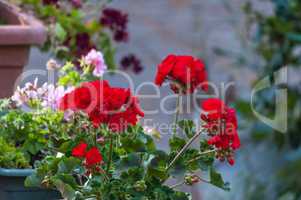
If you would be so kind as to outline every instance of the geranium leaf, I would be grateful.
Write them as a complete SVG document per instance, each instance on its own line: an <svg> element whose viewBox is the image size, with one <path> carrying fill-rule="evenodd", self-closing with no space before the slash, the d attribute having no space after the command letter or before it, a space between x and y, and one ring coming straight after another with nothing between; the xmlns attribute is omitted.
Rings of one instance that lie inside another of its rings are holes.
<svg viewBox="0 0 301 200"><path fill-rule="evenodd" d="M210 169L210 182L211 184L216 186L224 190L228 191L230 190L229 183L225 183L221 175L221 174L216 171L215 170L212 166Z"/></svg>
<svg viewBox="0 0 301 200"><path fill-rule="evenodd" d="M196 129L194 122L191 120L182 120L178 122L179 127L183 130L187 137L189 138L193 137L194 133L195 135Z"/></svg>

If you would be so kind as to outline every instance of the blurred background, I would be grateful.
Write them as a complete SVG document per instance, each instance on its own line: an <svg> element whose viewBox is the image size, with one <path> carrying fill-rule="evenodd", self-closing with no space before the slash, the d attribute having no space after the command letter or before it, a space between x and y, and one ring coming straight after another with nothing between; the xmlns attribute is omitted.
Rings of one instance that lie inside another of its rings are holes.
<svg viewBox="0 0 301 200"><path fill-rule="evenodd" d="M283 200L301 200L301 194L301 132L300 70L301 62L301 0L295 0L154 0L150 1L132 0L114 0L108 6L120 9L129 14L129 31L131 35L128 43L119 45L117 54L119 58L129 50L140 57L144 70L137 74L129 70L125 71L133 78L136 86L146 81L153 81L156 71L157 64L168 54L188 54L200 57L205 61L209 75L209 79L218 85L234 82L234 86L228 92L228 102L236 108L239 114L240 128L239 134L242 139L242 147L236 154L237 160L234 168L221 163L220 169L225 180L231 183L231 191L227 192L202 183L195 186L191 189L183 188L193 192L193 199L216 200L238 199L255 200L260 199ZM258 120L250 108L251 87L264 77L268 77L273 87L267 88L256 94L255 103L256 111L272 118L275 112L275 95L278 89L288 89L288 131L284 134L276 131ZM45 64L48 59L52 57L50 53L42 53L35 47L31 52L30 62L24 70L38 69L47 71ZM280 85L274 84L273 73L286 66L288 69L288 82ZM160 112L156 114L145 117L153 120L148 125L172 121L172 116L167 116ZM142 106L145 110L156 108L160 100L148 99L142 99ZM105 77L111 81L112 85L125 87L127 83L117 75L110 75ZM154 88L145 86L138 94L155 94ZM163 139L157 143L161 148L165 148L168 135L162 133ZM197 111L191 111L182 115L199 118ZM169 88L163 88L161 94L162 98L170 93ZM175 102L171 99L167 106L174 110ZM47 80L45 76L39 80ZM189 100L184 103L189 104Z"/></svg>

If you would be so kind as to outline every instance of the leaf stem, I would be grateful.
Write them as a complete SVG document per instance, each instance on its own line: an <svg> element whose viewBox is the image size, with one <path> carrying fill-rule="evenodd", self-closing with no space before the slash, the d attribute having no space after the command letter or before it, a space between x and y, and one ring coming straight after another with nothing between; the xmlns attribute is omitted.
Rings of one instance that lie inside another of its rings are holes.
<svg viewBox="0 0 301 200"><path fill-rule="evenodd" d="M102 172L104 176L107 181L111 180L110 179L107 174L105 170L100 166L99 167L99 168L101 172L101 174Z"/></svg>
<svg viewBox="0 0 301 200"><path fill-rule="evenodd" d="M198 175L196 175L200 181L201 181L208 184L213 184L211 182L202 178Z"/></svg>
<svg viewBox="0 0 301 200"><path fill-rule="evenodd" d="M201 157L202 159L202 155L203 156L210 153L217 151L215 150L207 150L209 151L200 152L198 156L188 161L187 164L189 164L200 159Z"/></svg>
<svg viewBox="0 0 301 200"><path fill-rule="evenodd" d="M173 134L175 135L177 130L177 126L178 120L180 109L180 103L181 95L179 94L177 95L176 106L176 110L174 118L174 121L173 126L174 124L173 130Z"/></svg>
<svg viewBox="0 0 301 200"><path fill-rule="evenodd" d="M172 189L179 187L185 184L185 181L183 181L181 182L171 186L169 187Z"/></svg>
<svg viewBox="0 0 301 200"><path fill-rule="evenodd" d="M169 165L166 170L169 171L169 170L174 164L182 155L190 146L202 133L202 130L201 130L193 136L185 145L178 153Z"/></svg>

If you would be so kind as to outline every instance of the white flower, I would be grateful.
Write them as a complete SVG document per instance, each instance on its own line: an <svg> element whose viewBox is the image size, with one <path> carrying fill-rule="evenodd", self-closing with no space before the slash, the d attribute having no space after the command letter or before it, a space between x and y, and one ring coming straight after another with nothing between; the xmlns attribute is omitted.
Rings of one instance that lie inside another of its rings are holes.
<svg viewBox="0 0 301 200"><path fill-rule="evenodd" d="M157 129L146 126L144 126L143 129L145 133L146 134L151 136L158 140L160 140L162 137L160 133Z"/></svg>
<svg viewBox="0 0 301 200"><path fill-rule="evenodd" d="M11 100L15 102L17 106L27 105L28 106L30 101L35 100L35 102L39 102L42 107L45 108L50 108L54 110L58 110L60 101L65 94L68 93L73 90L73 86L66 89L62 86L56 86L52 84L43 83L42 87L38 87L38 81L37 79L32 83L26 83L24 88L17 87L17 89L14 94L11 98Z"/></svg>
<svg viewBox="0 0 301 200"><path fill-rule="evenodd" d="M104 73L107 68L107 67L104 60L103 54L101 52L97 51L94 49L92 49L84 58L84 62L88 65L90 65L94 67L93 74L94 76L101 77Z"/></svg>
<svg viewBox="0 0 301 200"><path fill-rule="evenodd" d="M64 114L64 118L66 121L70 121L72 118L74 114L74 111L73 111L69 109L65 111Z"/></svg>
<svg viewBox="0 0 301 200"><path fill-rule="evenodd" d="M59 86L57 87L51 84L49 84L48 86L47 84L47 89L44 95L43 96L42 106L44 107L48 107L54 110L57 110L59 106L60 101L65 94L71 92L69 91L73 89L72 88L68 88L66 91L65 88L63 86Z"/></svg>

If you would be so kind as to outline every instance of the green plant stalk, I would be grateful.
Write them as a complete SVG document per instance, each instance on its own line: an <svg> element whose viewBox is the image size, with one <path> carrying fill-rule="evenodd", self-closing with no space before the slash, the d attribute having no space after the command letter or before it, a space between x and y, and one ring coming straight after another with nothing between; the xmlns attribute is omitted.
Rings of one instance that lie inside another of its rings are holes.
<svg viewBox="0 0 301 200"><path fill-rule="evenodd" d="M202 133L202 130L201 130L193 136L186 144L178 153L172 161L168 166L166 170L167 171L171 170L170 169L175 163L182 155L190 146Z"/></svg>
<svg viewBox="0 0 301 200"><path fill-rule="evenodd" d="M180 108L180 101L181 97L179 93L177 97L176 108L176 112L174 117L174 121L173 126L174 124L173 131L173 135L175 135L177 131L177 125L179 116Z"/></svg>
<svg viewBox="0 0 301 200"><path fill-rule="evenodd" d="M107 174L105 170L101 167L99 167L99 168L101 172L104 176L104 177L108 182L110 179Z"/></svg>
<svg viewBox="0 0 301 200"><path fill-rule="evenodd" d="M110 135L110 140L109 155L109 159L107 165L107 170L106 171L108 175L110 170L112 159L113 149L113 145L114 139L112 135Z"/></svg>
<svg viewBox="0 0 301 200"><path fill-rule="evenodd" d="M207 150L209 151L200 152L198 156L188 161L187 164L189 164L200 159L201 157L202 159L202 156L207 154L215 152L217 150Z"/></svg>
<svg viewBox="0 0 301 200"><path fill-rule="evenodd" d="M174 189L181 186L185 184L185 181L183 181L174 185L170 186L170 188Z"/></svg>

